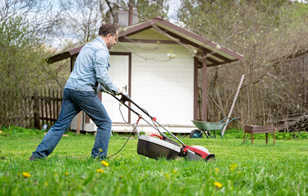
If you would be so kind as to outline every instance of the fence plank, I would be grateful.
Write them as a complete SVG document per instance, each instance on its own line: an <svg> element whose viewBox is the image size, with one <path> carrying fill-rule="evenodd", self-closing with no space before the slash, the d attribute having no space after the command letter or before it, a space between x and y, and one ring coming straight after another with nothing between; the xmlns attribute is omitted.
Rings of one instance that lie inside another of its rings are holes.
<svg viewBox="0 0 308 196"><path fill-rule="evenodd" d="M51 95L51 91L52 90L48 89L48 99L47 97L49 107L48 116L49 120L50 118L48 125L51 125L53 121L51 120L52 118L52 108L51 110L52 106L51 103L52 105Z"/></svg>
<svg viewBox="0 0 308 196"><path fill-rule="evenodd" d="M46 120L45 119L46 123L44 123L48 125L49 120L48 119L48 99L47 101L48 97L47 98L48 93L47 95L48 91L47 89L44 89L44 97L45 111L45 115L44 116Z"/></svg>
<svg viewBox="0 0 308 196"><path fill-rule="evenodd" d="M39 129L40 127L40 102L39 91L35 90L34 93L33 97L34 103L33 107L34 115L34 124L35 128Z"/></svg>
<svg viewBox="0 0 308 196"><path fill-rule="evenodd" d="M55 109L56 118L58 118L59 114L59 103L57 100L56 105L56 111ZM59 98L59 90L56 90L56 97L58 101Z"/></svg>
<svg viewBox="0 0 308 196"><path fill-rule="evenodd" d="M52 91L53 103L52 101L53 105L53 113L52 118L55 119L57 118L56 111L55 107L56 109L56 100L55 93L55 89L53 89Z"/></svg>

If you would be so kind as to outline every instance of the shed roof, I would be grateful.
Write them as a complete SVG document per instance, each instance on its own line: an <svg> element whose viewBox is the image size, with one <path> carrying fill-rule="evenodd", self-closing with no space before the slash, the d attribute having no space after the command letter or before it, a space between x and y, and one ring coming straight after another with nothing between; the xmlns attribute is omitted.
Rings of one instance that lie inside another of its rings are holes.
<svg viewBox="0 0 308 196"><path fill-rule="evenodd" d="M129 37L146 30L152 28L162 33L175 42L179 44L189 45L196 50L196 54L201 62L204 58L203 53L204 51L207 55L206 54L207 61L207 66L214 66L233 62L242 59L243 55L240 54L207 39L189 31L183 28L177 26L159 17L156 17L149 20L128 27L123 29L119 34L119 41L123 42L127 41ZM83 45L78 47L52 56L47 59L48 63L56 62L72 56L77 55L83 46ZM202 54L198 56L197 54ZM132 41L131 39L128 40Z"/></svg>

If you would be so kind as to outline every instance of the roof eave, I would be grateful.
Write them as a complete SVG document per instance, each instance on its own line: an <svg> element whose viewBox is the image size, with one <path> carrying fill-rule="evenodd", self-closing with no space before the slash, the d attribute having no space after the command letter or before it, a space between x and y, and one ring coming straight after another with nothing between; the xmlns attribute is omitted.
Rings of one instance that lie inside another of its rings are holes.
<svg viewBox="0 0 308 196"><path fill-rule="evenodd" d="M183 34L186 38L190 38L189 40L205 50L209 51L207 52L212 54L219 53L224 53L231 57L228 61L241 60L243 59L243 55L240 54L218 44L200 36L187 30L177 26L167 21L166 21L159 17L156 17L149 20L127 28L120 32L119 37L119 38L126 37L132 35L149 28L153 27L153 25L157 25L159 27L168 31L173 35L170 36L174 36L175 34L179 37L183 37ZM229 62L225 62L223 63L227 63ZM169 30L171 29L172 31ZM222 56L224 55L219 55Z"/></svg>
<svg viewBox="0 0 308 196"><path fill-rule="evenodd" d="M205 57L213 62L208 66L214 66L228 63L243 59L243 55L240 54L209 40L187 30L177 26L167 21L166 21L159 17L156 17L151 19L129 27L123 29L123 31L119 32L119 39L138 33L145 30L156 26L156 30L163 30L169 35L178 39L185 44L189 44L201 51L209 54ZM53 56L48 58L47 61L49 63L53 63L64 59L78 54L84 45L78 47ZM220 60L214 60L218 58Z"/></svg>

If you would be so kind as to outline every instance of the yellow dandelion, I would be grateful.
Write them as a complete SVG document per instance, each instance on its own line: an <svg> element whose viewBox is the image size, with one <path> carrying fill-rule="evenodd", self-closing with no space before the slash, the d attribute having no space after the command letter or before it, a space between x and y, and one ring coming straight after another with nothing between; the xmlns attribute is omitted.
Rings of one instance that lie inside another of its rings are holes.
<svg viewBox="0 0 308 196"><path fill-rule="evenodd" d="M103 173L104 171L101 169L100 169L95 170L99 173Z"/></svg>
<svg viewBox="0 0 308 196"><path fill-rule="evenodd" d="M101 149L98 150L101 152L103 152L103 150Z"/></svg>
<svg viewBox="0 0 308 196"><path fill-rule="evenodd" d="M63 173L66 175L64 176L68 176L68 172Z"/></svg>
<svg viewBox="0 0 308 196"><path fill-rule="evenodd" d="M214 185L218 188L222 188L223 186L221 183L216 181L215 183L214 181Z"/></svg>
<svg viewBox="0 0 308 196"><path fill-rule="evenodd" d="M109 166L109 163L103 160L102 162L101 160L101 164L102 164L107 167Z"/></svg>
<svg viewBox="0 0 308 196"><path fill-rule="evenodd" d="M173 169L171 172L174 174L178 173L177 172L177 170Z"/></svg>
<svg viewBox="0 0 308 196"><path fill-rule="evenodd" d="M47 186L49 184L46 182L43 184Z"/></svg>
<svg viewBox="0 0 308 196"><path fill-rule="evenodd" d="M219 169L217 168L213 169L217 172L219 172Z"/></svg>
<svg viewBox="0 0 308 196"><path fill-rule="evenodd" d="M237 164L233 163L231 164L230 165L230 170L233 171L238 167Z"/></svg>
<svg viewBox="0 0 308 196"><path fill-rule="evenodd" d="M23 177L28 178L31 176L28 172L22 172Z"/></svg>

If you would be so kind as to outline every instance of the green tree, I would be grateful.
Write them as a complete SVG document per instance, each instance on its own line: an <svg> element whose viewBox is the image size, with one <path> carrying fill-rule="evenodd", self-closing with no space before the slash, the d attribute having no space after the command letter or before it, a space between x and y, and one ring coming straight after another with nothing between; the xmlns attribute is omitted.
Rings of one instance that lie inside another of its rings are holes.
<svg viewBox="0 0 308 196"><path fill-rule="evenodd" d="M168 0L138 0L134 2L137 8L139 16L139 20L146 20L154 17L159 16L167 20L168 20L168 16L167 16L169 9Z"/></svg>
<svg viewBox="0 0 308 196"><path fill-rule="evenodd" d="M42 29L37 29L37 26L31 23L25 16L30 13L30 11L33 5L33 1L24 1L20 3L16 1L5 1L5 4L1 4L0 11L1 18L0 19L0 74L0 91L1 95L0 102L0 125L8 125L14 121L18 125L24 125L22 121L28 115L18 103L22 100L26 98L26 96L30 96L29 91L37 88L45 84L49 80L49 76L46 73L46 69L50 69L45 61L45 59L48 55L44 46L45 37L41 35Z"/></svg>
<svg viewBox="0 0 308 196"><path fill-rule="evenodd" d="M295 72L289 72L286 78L286 71L282 72L282 66L276 66L284 61L286 57L308 47L307 5L286 0L260 0L256 1L246 0L235 1L223 0L214 0L210 1L200 0L182 0L182 5L178 12L178 16L188 29L198 34L238 52L244 55L244 60L233 64L209 69L208 79L209 83L209 120L218 120L227 115L236 89L239 81L242 74L246 74L245 82L239 96L239 101L237 109L233 114L242 117L241 124L253 123L264 124L276 117L284 114L290 111L299 112L297 105L299 101L298 90L301 86L299 82L295 80L299 75Z"/></svg>
<svg viewBox="0 0 308 196"><path fill-rule="evenodd" d="M29 25L25 24L25 20L19 16L18 16L7 19L5 22L1 22L0 25L1 32L0 33L0 54L1 84L0 88L3 90L15 90L19 91L36 85L44 74L41 73L42 69L43 68L39 68L44 65L44 60L42 57L47 55L44 54L42 42L35 33L29 30Z"/></svg>

